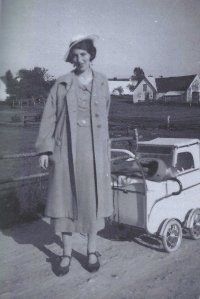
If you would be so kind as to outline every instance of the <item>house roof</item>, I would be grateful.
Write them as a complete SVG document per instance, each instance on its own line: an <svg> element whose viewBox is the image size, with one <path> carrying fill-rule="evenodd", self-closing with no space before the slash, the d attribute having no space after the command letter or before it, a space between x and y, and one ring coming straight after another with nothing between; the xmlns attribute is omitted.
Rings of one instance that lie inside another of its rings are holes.
<svg viewBox="0 0 200 299"><path fill-rule="evenodd" d="M170 77L160 78L156 78L155 80L157 88L157 92L161 93L165 93L169 91L186 91L189 87L191 83L192 83L196 76L197 75L188 75L188 76Z"/></svg>
<svg viewBox="0 0 200 299"><path fill-rule="evenodd" d="M155 89L156 91L156 85L155 78L153 77L145 77Z"/></svg>
<svg viewBox="0 0 200 299"><path fill-rule="evenodd" d="M140 82L139 80L135 86L134 90L143 82L144 83L143 81L145 81L145 83L151 83L150 84L155 90L156 91L157 90L156 85L155 78L153 77L144 77Z"/></svg>

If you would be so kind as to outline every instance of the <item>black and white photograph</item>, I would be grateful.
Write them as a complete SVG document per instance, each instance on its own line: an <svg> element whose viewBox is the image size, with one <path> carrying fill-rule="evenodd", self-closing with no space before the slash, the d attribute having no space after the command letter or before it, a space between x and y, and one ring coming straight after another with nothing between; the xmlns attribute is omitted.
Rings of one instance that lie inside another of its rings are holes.
<svg viewBox="0 0 200 299"><path fill-rule="evenodd" d="M200 299L200 0L0 0L0 249L0 299L196 299Z"/></svg>

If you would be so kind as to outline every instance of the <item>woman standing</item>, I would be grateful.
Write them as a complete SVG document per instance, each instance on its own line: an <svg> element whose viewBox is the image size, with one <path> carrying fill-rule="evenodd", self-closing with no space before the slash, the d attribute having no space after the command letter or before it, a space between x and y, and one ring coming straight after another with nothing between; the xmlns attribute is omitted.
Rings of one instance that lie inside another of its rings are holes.
<svg viewBox="0 0 200 299"><path fill-rule="evenodd" d="M96 249L96 235L98 231L104 228L104 218L112 215L112 201L110 171L110 144L108 130L108 117L110 102L110 98L107 80L105 76L92 70L91 65L91 61L96 57L96 49L93 42L98 38L94 35L87 36L77 36L72 39L65 57L65 61L72 63L76 69L66 75L59 77L51 90L46 103L41 122L38 138L36 144L36 152L40 155L39 160L40 166L45 169L49 166L49 179L48 196L46 207L45 214L50 217L56 232L61 232L63 241L63 255L60 260L57 270L59 277L68 273L71 260L72 242L72 233L76 232L81 233L86 233L88 236L87 252L88 260L87 270L91 272L97 272L100 266Z"/></svg>

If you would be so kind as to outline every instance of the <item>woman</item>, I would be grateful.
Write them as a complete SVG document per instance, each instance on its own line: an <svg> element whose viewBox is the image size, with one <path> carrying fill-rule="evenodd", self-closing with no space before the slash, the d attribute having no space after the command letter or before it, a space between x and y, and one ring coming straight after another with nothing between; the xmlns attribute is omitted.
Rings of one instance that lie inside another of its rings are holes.
<svg viewBox="0 0 200 299"><path fill-rule="evenodd" d="M59 277L68 273L71 260L72 242L72 233L76 232L80 233L84 233L88 235L87 255L88 259L87 269L91 272L97 272L100 266L96 249L96 235L98 231L104 228L104 218L112 215L112 201L109 158L110 156L110 146L108 130L108 117L110 102L110 98L107 80L105 76L91 69L91 61L96 57L96 49L93 42L98 38L94 35L88 36L77 36L72 39L65 57L65 61L74 65L75 69L71 72L57 79L49 94L42 117L38 138L36 144L36 152L40 155L39 160L40 166L45 169L49 166L49 179L48 196L46 207L45 214L50 217L56 232L61 232L63 241L63 255L60 259L57 269Z"/></svg>

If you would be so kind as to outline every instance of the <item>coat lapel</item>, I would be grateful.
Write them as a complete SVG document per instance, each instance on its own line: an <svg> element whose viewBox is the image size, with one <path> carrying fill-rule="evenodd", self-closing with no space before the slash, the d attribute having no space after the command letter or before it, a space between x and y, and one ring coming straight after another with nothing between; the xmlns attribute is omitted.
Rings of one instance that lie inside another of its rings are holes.
<svg viewBox="0 0 200 299"><path fill-rule="evenodd" d="M65 99L67 107L69 120L69 124L65 124L70 126L71 138L72 150L73 160L73 164L75 167L76 155L76 147L77 119L77 99L75 86L74 81L74 73L73 71L67 75L64 81L66 84L66 94Z"/></svg>

